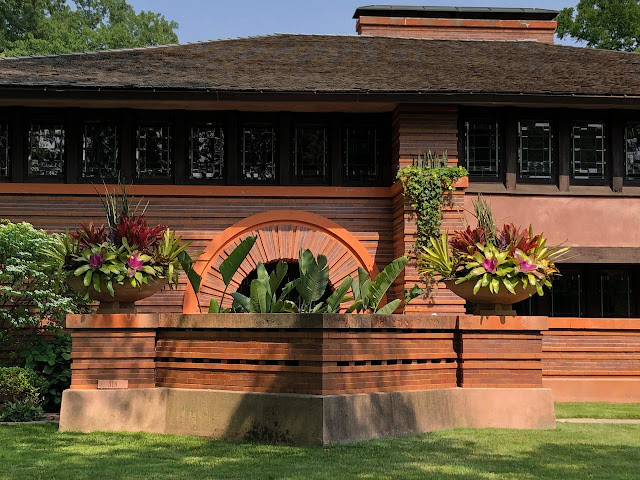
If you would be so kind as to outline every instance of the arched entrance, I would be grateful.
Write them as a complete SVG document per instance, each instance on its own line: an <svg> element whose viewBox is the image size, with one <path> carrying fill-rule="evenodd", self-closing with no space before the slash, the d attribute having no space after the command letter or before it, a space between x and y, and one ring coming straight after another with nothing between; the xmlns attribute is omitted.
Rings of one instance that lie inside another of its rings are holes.
<svg viewBox="0 0 640 480"><path fill-rule="evenodd" d="M195 269L202 277L202 284L198 296L189 285L184 294L183 313L198 313L207 310L209 302L212 297L220 298L224 289L224 283L218 269L221 262L246 237L254 235L258 238L252 250L232 280L227 292L234 292L246 276L256 268L258 262L269 263L279 260L296 261L301 249L310 249L315 255L322 254L327 255L330 272L330 285L339 285L345 277L355 274L358 267L362 267L371 274L378 274L373 258L360 242L347 230L329 219L309 212L296 210L274 210L251 216L231 226L215 237L206 248L196 265ZM225 307L230 305L231 297L225 299Z"/></svg>

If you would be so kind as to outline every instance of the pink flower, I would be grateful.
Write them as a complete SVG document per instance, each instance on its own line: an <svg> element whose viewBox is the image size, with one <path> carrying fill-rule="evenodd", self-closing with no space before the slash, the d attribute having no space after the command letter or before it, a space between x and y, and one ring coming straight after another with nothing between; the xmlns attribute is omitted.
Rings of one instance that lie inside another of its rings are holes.
<svg viewBox="0 0 640 480"><path fill-rule="evenodd" d="M96 253L91 256L89 260L89 263L92 269L95 270L101 267L105 257L105 253Z"/></svg>
<svg viewBox="0 0 640 480"><path fill-rule="evenodd" d="M135 273L143 269L143 261L139 259L138 255L136 254L132 254L127 263L128 269L128 276L132 278L135 274Z"/></svg>
<svg viewBox="0 0 640 480"><path fill-rule="evenodd" d="M520 271L524 273L528 273L537 269L537 265L534 264L529 262L527 258L520 255L517 259L519 263L519 267Z"/></svg>
<svg viewBox="0 0 640 480"><path fill-rule="evenodd" d="M498 263L497 259L493 258L487 258L483 261L482 265L485 269L486 271L490 273L495 274L497 270Z"/></svg>

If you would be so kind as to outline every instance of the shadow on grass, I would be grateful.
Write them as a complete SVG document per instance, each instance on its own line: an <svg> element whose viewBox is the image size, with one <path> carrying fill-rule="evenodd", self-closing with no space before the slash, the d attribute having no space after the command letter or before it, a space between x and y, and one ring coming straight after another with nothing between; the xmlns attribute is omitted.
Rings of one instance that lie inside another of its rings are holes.
<svg viewBox="0 0 640 480"><path fill-rule="evenodd" d="M80 434L58 433L53 425L18 426L0 427L0 480L57 479L133 479L296 479L346 478L367 479L419 479L430 478L458 480L485 478L582 480L586 478L611 479L636 478L640 461L640 425L576 425L562 426L555 431L471 430L453 430L417 436L372 441L355 444L312 448L244 444L210 440L202 438L123 433L108 433Z"/></svg>

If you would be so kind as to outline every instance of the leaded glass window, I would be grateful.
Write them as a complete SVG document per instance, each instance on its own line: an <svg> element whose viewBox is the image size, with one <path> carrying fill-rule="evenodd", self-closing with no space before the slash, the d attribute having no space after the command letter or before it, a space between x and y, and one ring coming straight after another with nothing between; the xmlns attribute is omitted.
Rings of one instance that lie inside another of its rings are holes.
<svg viewBox="0 0 640 480"><path fill-rule="evenodd" d="M495 121L475 120L465 122L465 139L466 161L467 169L470 175L480 177L498 177L499 173L499 124Z"/></svg>
<svg viewBox="0 0 640 480"><path fill-rule="evenodd" d="M138 178L170 178L172 174L173 160L173 134L171 125L167 123L143 123L138 125L137 134L136 163L136 172Z"/></svg>
<svg viewBox="0 0 640 480"><path fill-rule="evenodd" d="M344 155L345 179L348 181L375 181L379 178L380 160L380 150L378 130L372 126L347 127L343 132L344 146Z"/></svg>
<svg viewBox="0 0 640 480"><path fill-rule="evenodd" d="M82 163L82 178L93 178L112 179L118 176L119 155L118 140L118 130L116 124L112 122L88 122L84 124L83 140Z"/></svg>
<svg viewBox="0 0 640 480"><path fill-rule="evenodd" d="M531 179L550 179L552 176L552 140L551 123L542 121L519 121L519 174L520 178Z"/></svg>
<svg viewBox="0 0 640 480"><path fill-rule="evenodd" d="M625 134L626 156L626 173L625 175L628 180L640 180L640 124L627 125Z"/></svg>
<svg viewBox="0 0 640 480"><path fill-rule="evenodd" d="M65 134L63 125L56 123L33 123L29 131L28 142L28 177L62 177L64 169Z"/></svg>
<svg viewBox="0 0 640 480"><path fill-rule="evenodd" d="M573 177L577 179L604 179L606 174L605 170L606 166L606 149L604 127L604 123L580 123L573 126L573 132L572 136L573 144Z"/></svg>
<svg viewBox="0 0 640 480"><path fill-rule="evenodd" d="M9 155L9 138L8 123L0 123L0 178L7 178L9 175L10 158Z"/></svg>
<svg viewBox="0 0 640 480"><path fill-rule="evenodd" d="M276 178L275 128L269 126L244 126L242 136L242 176L245 180L254 181L273 182Z"/></svg>
<svg viewBox="0 0 640 480"><path fill-rule="evenodd" d="M224 178L225 139L224 132L221 126L208 123L197 124L192 126L190 134L189 154L190 166L190 179L220 180Z"/></svg>
<svg viewBox="0 0 640 480"><path fill-rule="evenodd" d="M327 176L327 130L323 127L313 126L295 127L293 143L294 173L295 180L312 180L324 182Z"/></svg>

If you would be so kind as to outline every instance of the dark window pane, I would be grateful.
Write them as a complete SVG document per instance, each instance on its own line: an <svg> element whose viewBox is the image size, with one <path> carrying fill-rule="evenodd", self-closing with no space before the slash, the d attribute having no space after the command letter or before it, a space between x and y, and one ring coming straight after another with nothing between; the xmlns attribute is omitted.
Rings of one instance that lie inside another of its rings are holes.
<svg viewBox="0 0 640 480"><path fill-rule="evenodd" d="M245 180L270 182L276 180L275 138L275 131L273 127L269 126L245 126L243 129L242 146L242 176Z"/></svg>
<svg viewBox="0 0 640 480"><path fill-rule="evenodd" d="M606 152L604 130L604 124L600 123L581 123L573 126L573 177L577 179L605 179L605 154Z"/></svg>
<svg viewBox="0 0 640 480"><path fill-rule="evenodd" d="M552 316L561 317L578 317L582 316L581 305L581 297L582 281L580 273L576 270L563 269L560 265L561 276L554 281L551 289L552 301Z"/></svg>
<svg viewBox="0 0 640 480"><path fill-rule="evenodd" d="M640 180L640 124L627 125L625 134L626 140L626 178L630 180Z"/></svg>
<svg viewBox="0 0 640 480"><path fill-rule="evenodd" d="M84 124L82 163L82 174L83 178L113 178L117 177L118 173L119 151L118 146L118 133L116 124L111 122L89 122Z"/></svg>
<svg viewBox="0 0 640 480"><path fill-rule="evenodd" d="M349 127L344 130L344 145L345 177L348 180L367 181L377 181L379 174L379 138L378 133L375 127Z"/></svg>
<svg viewBox="0 0 640 480"><path fill-rule="evenodd" d="M482 177L498 177L499 173L499 127L497 122L487 121L467 121L465 124L465 136L466 158L467 169L470 175Z"/></svg>
<svg viewBox="0 0 640 480"><path fill-rule="evenodd" d="M62 177L64 166L64 128L61 124L51 123L32 123L29 133L28 144L29 149L28 156L28 176L33 177Z"/></svg>
<svg viewBox="0 0 640 480"><path fill-rule="evenodd" d="M218 180L223 179L223 171L225 151L225 139L222 127L212 124L198 124L191 127L190 140L190 178L195 179L201 179Z"/></svg>
<svg viewBox="0 0 640 480"><path fill-rule="evenodd" d="M138 125L137 138L136 161L136 172L138 178L170 178L172 173L173 153L173 146L172 129L170 125L165 123L147 123Z"/></svg>
<svg viewBox="0 0 640 480"><path fill-rule="evenodd" d="M294 160L294 176L296 180L312 180L323 182L326 180L327 172L327 133L324 127L311 127L296 127L294 134L294 150L293 154Z"/></svg>
<svg viewBox="0 0 640 480"><path fill-rule="evenodd" d="M6 123L0 123L0 177L8 177L9 175L10 158L9 153L9 147L8 124Z"/></svg>
<svg viewBox="0 0 640 480"><path fill-rule="evenodd" d="M629 272L624 270L603 270L600 276L601 302L601 316L607 318L627 318L631 316L630 306L631 304L630 279Z"/></svg>
<svg viewBox="0 0 640 480"><path fill-rule="evenodd" d="M540 179L550 179L552 175L552 143L551 124L548 122L522 121L519 124L519 175L521 178Z"/></svg>

